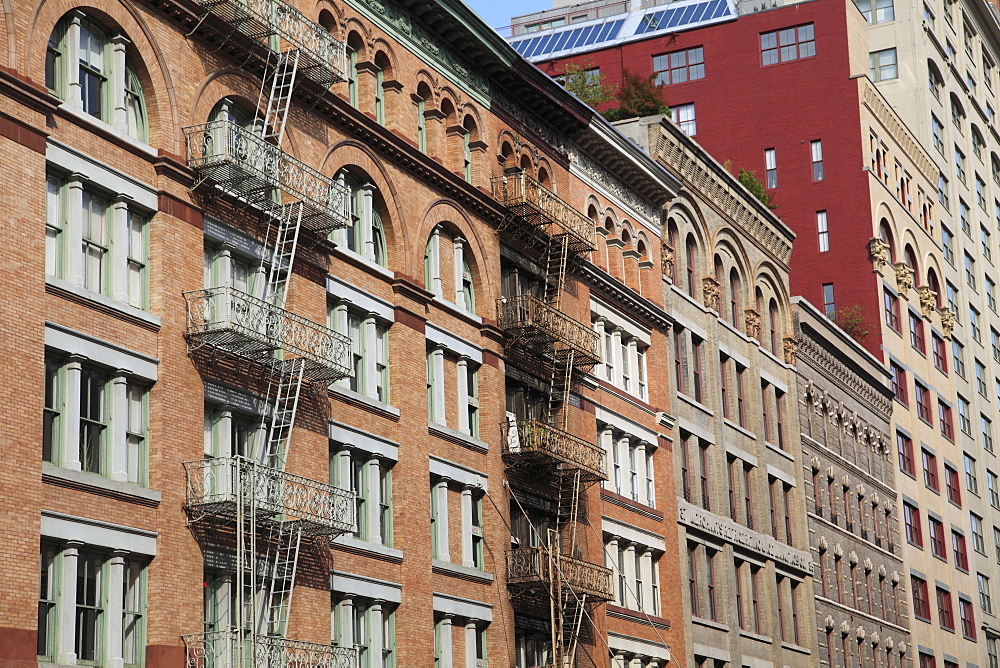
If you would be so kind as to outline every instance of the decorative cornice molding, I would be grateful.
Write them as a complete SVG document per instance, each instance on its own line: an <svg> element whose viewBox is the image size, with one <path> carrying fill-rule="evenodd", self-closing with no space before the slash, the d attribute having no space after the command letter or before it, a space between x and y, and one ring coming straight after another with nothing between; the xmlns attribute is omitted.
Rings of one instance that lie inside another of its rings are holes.
<svg viewBox="0 0 1000 668"><path fill-rule="evenodd" d="M888 422L892 412L892 400L878 391L831 353L808 336L800 336L798 340L799 344L796 356L807 363L849 395L857 398L860 404L870 407Z"/></svg>

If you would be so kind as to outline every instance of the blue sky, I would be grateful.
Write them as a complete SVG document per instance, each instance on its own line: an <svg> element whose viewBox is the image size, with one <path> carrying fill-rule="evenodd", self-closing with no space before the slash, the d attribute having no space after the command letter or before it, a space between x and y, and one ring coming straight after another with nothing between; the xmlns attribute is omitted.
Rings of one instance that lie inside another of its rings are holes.
<svg viewBox="0 0 1000 668"><path fill-rule="evenodd" d="M464 0L470 7L494 29L499 29L509 25L511 17L551 8L551 0ZM509 35L509 31L500 31L505 36Z"/></svg>

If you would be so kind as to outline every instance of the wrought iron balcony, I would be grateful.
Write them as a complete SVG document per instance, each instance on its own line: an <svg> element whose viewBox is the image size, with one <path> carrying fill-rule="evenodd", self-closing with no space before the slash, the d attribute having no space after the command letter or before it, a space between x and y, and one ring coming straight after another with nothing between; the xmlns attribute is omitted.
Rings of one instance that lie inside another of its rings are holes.
<svg viewBox="0 0 1000 668"><path fill-rule="evenodd" d="M186 652L186 668L246 668L251 665L257 668L356 668L358 658L356 649L287 639L282 637L257 635L235 630L193 634L183 636Z"/></svg>
<svg viewBox="0 0 1000 668"><path fill-rule="evenodd" d="M299 72L325 87L346 80L346 51L344 43L338 40L327 30L287 3L281 0L200 0L201 5L252 39L267 42L269 37L276 36L289 47L299 50Z"/></svg>
<svg viewBox="0 0 1000 668"><path fill-rule="evenodd" d="M187 481L186 505L190 510L227 518L235 517L241 503L246 513L255 508L258 517L269 516L284 522L296 522L307 535L339 535L353 530L355 523L355 497L353 493L330 485L278 470L244 457L237 456L184 462Z"/></svg>
<svg viewBox="0 0 1000 668"><path fill-rule="evenodd" d="M529 294L499 299L497 305L499 327L530 348L539 352L548 352L549 345L553 345L553 354L558 358L563 358L570 351L574 352L574 365L584 367L598 363L601 358L599 340L596 332L556 308Z"/></svg>
<svg viewBox="0 0 1000 668"><path fill-rule="evenodd" d="M579 596L585 594L590 602L604 602L613 600L612 587L612 570L589 562L552 552L543 547L530 547L506 551L507 571L507 582L509 586L529 588L551 587L557 578Z"/></svg>
<svg viewBox="0 0 1000 668"><path fill-rule="evenodd" d="M273 211L277 202L275 195L278 190L285 193L290 200L301 201L303 205L302 224L317 233L324 234L334 229L345 227L350 219L350 196L346 186L312 168L261 138L259 134L230 121L220 120L184 128L188 166L196 170L206 181L218 185L231 194L266 211Z"/></svg>
<svg viewBox="0 0 1000 668"><path fill-rule="evenodd" d="M348 338L324 326L232 287L225 286L212 289L184 292L187 305L187 337L192 347L206 345L251 361L266 363L274 362L274 351L280 350L305 360L305 377L311 380L330 382L350 375L349 357L351 344Z"/></svg>
<svg viewBox="0 0 1000 668"><path fill-rule="evenodd" d="M605 464L605 453L603 449L587 441L539 420L529 419L516 421L503 421L501 425L504 447L503 458L508 464L544 461L561 464L563 469L579 470L584 481L593 482L607 479Z"/></svg>
<svg viewBox="0 0 1000 668"><path fill-rule="evenodd" d="M594 221L577 210L535 179L524 173L514 173L491 179L493 197L529 225L536 228L550 236L567 235L570 252L588 252L596 249L595 238L596 230Z"/></svg>

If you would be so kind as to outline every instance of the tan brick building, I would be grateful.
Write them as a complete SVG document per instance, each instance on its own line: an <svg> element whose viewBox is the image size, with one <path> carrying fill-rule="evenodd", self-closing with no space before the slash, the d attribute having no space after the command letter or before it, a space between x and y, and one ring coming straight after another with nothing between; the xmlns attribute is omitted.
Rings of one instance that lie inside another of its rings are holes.
<svg viewBox="0 0 1000 668"><path fill-rule="evenodd" d="M456 667L548 665L575 657L576 665L662 666L684 650L667 360L671 317L665 308L660 233L662 207L680 188L677 179L518 56L459 2L188 2L100 2L12 3L2 19L8 45L0 56L0 134L5 166L3 246L3 392L11 417L3 425L0 665L192 666L277 665Z"/></svg>

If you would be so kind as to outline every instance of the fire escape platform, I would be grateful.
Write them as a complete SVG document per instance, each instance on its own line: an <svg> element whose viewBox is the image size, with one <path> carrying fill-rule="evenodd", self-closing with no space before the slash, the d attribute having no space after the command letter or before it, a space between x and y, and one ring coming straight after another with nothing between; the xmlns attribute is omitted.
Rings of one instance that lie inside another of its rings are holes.
<svg viewBox="0 0 1000 668"><path fill-rule="evenodd" d="M187 480L186 506L190 511L227 519L236 519L241 501L247 515L253 509L258 519L288 523L301 529L303 534L317 536L342 534L355 530L355 501L353 493L330 485L278 470L246 458L237 456L184 462Z"/></svg>
<svg viewBox="0 0 1000 668"><path fill-rule="evenodd" d="M350 339L317 323L232 287L225 286L212 289L184 292L187 305L187 338L192 348L206 346L248 361L263 364L274 364L281 361L274 357L274 352L280 349L293 358L303 358L305 362L304 377L312 381L329 383L348 376L352 373L348 361L350 350Z"/></svg>
<svg viewBox="0 0 1000 668"><path fill-rule="evenodd" d="M504 447L503 460L509 467L536 464L559 465L561 471L580 471L582 482L592 483L607 479L604 450L588 441L540 420L529 419L513 422L502 421L501 426Z"/></svg>
<svg viewBox="0 0 1000 668"><path fill-rule="evenodd" d="M553 239L566 240L570 253L583 253L596 250L595 236L596 232L595 222L577 210L537 180L523 172L493 178L491 182L493 197L513 213L524 225Z"/></svg>
<svg viewBox="0 0 1000 668"><path fill-rule="evenodd" d="M273 216L282 203L301 202L303 209L302 222L304 227L319 235L347 226L350 219L350 195L346 186L314 169L261 137L259 133L228 120L217 120L184 128L187 164L199 174L203 186L217 186L232 197ZM276 194L283 195L279 201Z"/></svg>
<svg viewBox="0 0 1000 668"><path fill-rule="evenodd" d="M258 635L254 636L237 630L215 632L193 634L182 636L186 651L186 668L243 668L247 666L288 667L294 666L324 668L357 668L358 652L353 648L333 646L326 644L299 641L276 636Z"/></svg>
<svg viewBox="0 0 1000 668"><path fill-rule="evenodd" d="M552 355L556 361L563 359L572 351L574 367L589 368L601 361L600 343L596 332L553 306L530 294L525 294L515 297L502 298L497 300L498 326L510 336L534 351Z"/></svg>
<svg viewBox="0 0 1000 668"><path fill-rule="evenodd" d="M551 553L546 547L528 547L506 551L507 581L509 589L534 590L550 592L557 580L561 580L562 586L571 590L578 596L586 595L588 602L601 603L613 600L612 583L612 571L602 566L568 556Z"/></svg>

